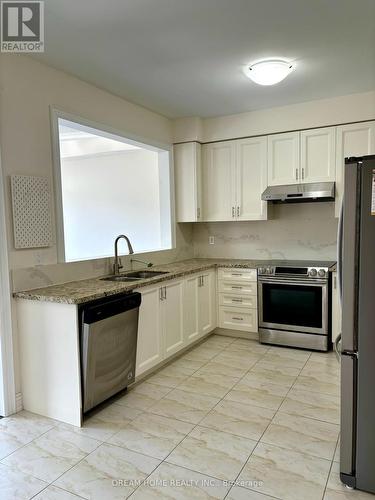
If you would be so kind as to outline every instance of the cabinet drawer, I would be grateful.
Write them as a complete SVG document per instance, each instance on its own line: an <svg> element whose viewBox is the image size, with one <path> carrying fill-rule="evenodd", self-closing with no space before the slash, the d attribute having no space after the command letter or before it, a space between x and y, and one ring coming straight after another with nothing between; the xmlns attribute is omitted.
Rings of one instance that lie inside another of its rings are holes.
<svg viewBox="0 0 375 500"><path fill-rule="evenodd" d="M249 269L227 268L218 268L218 276L219 280L253 281L257 281L257 273L256 269Z"/></svg>
<svg viewBox="0 0 375 500"><path fill-rule="evenodd" d="M257 295L257 282L232 281L227 280L223 281L219 281L219 285L218 287L220 293L226 293L244 295Z"/></svg>
<svg viewBox="0 0 375 500"><path fill-rule="evenodd" d="M231 306L248 308L253 309L257 308L257 295L247 295L241 296L243 295L230 294L220 293L219 298L219 304L222 306Z"/></svg>
<svg viewBox="0 0 375 500"><path fill-rule="evenodd" d="M222 328L245 331L254 332L258 331L257 309L242 309L237 307L233 307L219 306L219 326Z"/></svg>

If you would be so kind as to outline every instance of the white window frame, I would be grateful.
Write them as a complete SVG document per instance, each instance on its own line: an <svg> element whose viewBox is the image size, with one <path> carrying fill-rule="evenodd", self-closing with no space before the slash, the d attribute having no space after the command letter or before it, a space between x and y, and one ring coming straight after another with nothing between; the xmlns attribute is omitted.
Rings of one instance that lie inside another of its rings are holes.
<svg viewBox="0 0 375 500"><path fill-rule="evenodd" d="M169 157L169 189L171 220L171 248L152 250L143 253L170 251L172 249L176 248L176 228L174 182L173 153L173 145L162 143L132 134L125 131L120 131L106 125L75 115L52 106L50 107L52 153L54 180L55 217L56 223L56 242L58 263L67 263L65 253L64 228L62 194L61 171L58 119L64 119L85 126L99 130L104 136L108 135L108 138L113 139L123 138L128 143L134 142L135 145L144 147L149 149L153 148L160 153L166 152L165 158ZM96 260L101 258L93 258L81 260Z"/></svg>

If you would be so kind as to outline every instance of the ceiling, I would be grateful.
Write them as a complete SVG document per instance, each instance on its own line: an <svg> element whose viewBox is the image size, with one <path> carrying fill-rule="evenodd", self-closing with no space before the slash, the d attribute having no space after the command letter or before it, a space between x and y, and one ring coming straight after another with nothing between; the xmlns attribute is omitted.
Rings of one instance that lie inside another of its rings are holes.
<svg viewBox="0 0 375 500"><path fill-rule="evenodd" d="M195 116L208 117L242 112L375 89L375 0L78 0L45 0L46 52L35 57L55 67L71 73L88 82L169 117ZM242 70L244 65L265 57L283 57L295 61L296 69L286 80L273 87L258 86L245 77Z"/></svg>

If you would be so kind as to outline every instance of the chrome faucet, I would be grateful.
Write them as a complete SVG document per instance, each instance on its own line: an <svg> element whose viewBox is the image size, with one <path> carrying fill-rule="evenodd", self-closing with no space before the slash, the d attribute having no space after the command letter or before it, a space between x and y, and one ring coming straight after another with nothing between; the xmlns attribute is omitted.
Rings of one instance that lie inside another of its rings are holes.
<svg viewBox="0 0 375 500"><path fill-rule="evenodd" d="M130 259L131 264L133 264L133 262L141 263L146 265L148 267L152 267L154 263L145 261L138 259Z"/></svg>
<svg viewBox="0 0 375 500"><path fill-rule="evenodd" d="M132 246L129 239L126 235L120 235L115 239L114 248L114 254L115 252L114 261L114 267L113 265L114 273L115 275L119 274L119 270L123 267L121 263L121 260L118 255L118 243L120 239L125 239L127 243L129 252L130 255L135 253L134 252Z"/></svg>

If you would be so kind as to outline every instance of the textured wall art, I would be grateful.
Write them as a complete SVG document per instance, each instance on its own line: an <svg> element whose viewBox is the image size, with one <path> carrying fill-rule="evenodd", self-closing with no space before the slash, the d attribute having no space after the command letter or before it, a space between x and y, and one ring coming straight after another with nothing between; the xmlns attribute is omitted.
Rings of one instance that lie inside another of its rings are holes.
<svg viewBox="0 0 375 500"><path fill-rule="evenodd" d="M51 201L50 187L48 178L43 177L16 175L11 176L11 185L13 216L15 249L47 247L52 245Z"/></svg>

